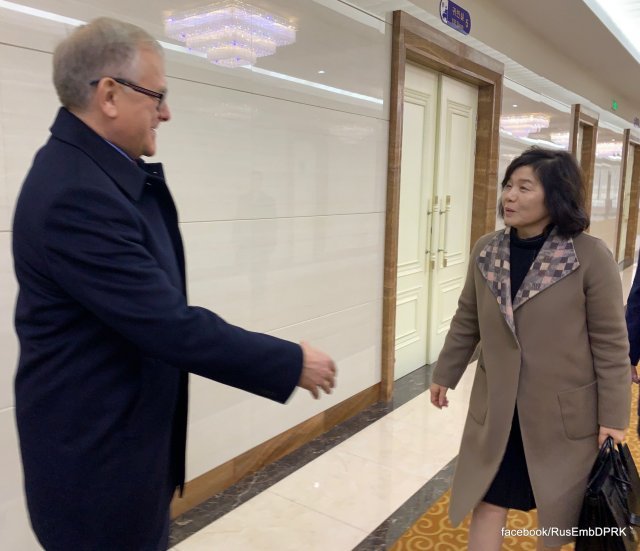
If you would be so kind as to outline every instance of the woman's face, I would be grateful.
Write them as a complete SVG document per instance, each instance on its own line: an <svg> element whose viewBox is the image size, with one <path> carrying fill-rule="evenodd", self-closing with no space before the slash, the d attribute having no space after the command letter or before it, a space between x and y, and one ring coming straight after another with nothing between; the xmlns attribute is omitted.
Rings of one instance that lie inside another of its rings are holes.
<svg viewBox="0 0 640 551"><path fill-rule="evenodd" d="M530 166L522 166L514 171L502 192L502 204L504 212L504 220L506 225L517 229L519 237L524 238L536 236L542 233L547 225L552 221L544 202L544 189L541 183Z"/></svg>

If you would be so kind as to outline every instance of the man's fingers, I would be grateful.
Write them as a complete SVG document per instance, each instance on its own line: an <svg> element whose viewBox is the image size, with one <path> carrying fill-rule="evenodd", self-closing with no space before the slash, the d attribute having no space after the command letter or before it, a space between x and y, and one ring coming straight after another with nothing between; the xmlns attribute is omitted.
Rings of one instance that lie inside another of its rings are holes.
<svg viewBox="0 0 640 551"><path fill-rule="evenodd" d="M331 372L324 380L322 385L321 385L323 389L327 394L331 394L331 389L335 387L335 376Z"/></svg>
<svg viewBox="0 0 640 551"><path fill-rule="evenodd" d="M325 353L312 347L305 341L300 342L303 352L303 368L300 380L298 385L310 391L314 398L318 399L323 391L329 395L336 384L336 374L337 370L335 362Z"/></svg>

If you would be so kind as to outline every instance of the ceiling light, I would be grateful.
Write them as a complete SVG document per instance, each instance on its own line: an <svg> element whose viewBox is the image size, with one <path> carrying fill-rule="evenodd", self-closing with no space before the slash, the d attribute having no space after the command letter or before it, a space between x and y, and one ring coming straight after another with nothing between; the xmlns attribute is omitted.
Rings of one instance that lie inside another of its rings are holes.
<svg viewBox="0 0 640 551"><path fill-rule="evenodd" d="M295 43L296 31L288 20L262 10L249 4L235 0L227 0L191 10L164 12L165 32L169 37L185 43L189 49L204 52L212 63L227 67L251 66L256 63L257 58L274 54L277 47Z"/></svg>
<svg viewBox="0 0 640 551"><path fill-rule="evenodd" d="M11 2L4 0L0 0L0 7L9 10L53 21L58 22L72 26L79 26L85 24L84 21L64 16L50 12Z"/></svg>

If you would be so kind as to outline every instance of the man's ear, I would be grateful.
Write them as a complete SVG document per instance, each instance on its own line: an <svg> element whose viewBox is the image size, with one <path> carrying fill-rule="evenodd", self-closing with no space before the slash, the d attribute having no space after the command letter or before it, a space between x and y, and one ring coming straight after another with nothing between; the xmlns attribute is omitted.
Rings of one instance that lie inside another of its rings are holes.
<svg viewBox="0 0 640 551"><path fill-rule="evenodd" d="M96 100L102 113L107 117L111 119L116 118L118 114L118 109L119 91L117 83L111 79L105 78L98 83L96 93Z"/></svg>

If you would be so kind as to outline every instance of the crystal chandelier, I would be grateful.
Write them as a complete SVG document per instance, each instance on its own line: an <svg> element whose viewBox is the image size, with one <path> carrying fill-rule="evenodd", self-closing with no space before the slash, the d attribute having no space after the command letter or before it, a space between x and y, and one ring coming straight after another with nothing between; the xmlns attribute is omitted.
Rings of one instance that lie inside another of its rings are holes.
<svg viewBox="0 0 640 551"><path fill-rule="evenodd" d="M622 141L617 141L613 140L608 142L596 142L596 157L600 158L605 157L611 159L617 159L619 160L622 156L623 149L623 145Z"/></svg>
<svg viewBox="0 0 640 551"><path fill-rule="evenodd" d="M528 114L509 116L502 116L500 119L500 128L516 137L522 138L539 131L540 129L549 127L550 117L547 115L539 113Z"/></svg>
<svg viewBox="0 0 640 551"><path fill-rule="evenodd" d="M249 4L235 0L220 1L204 7L190 10L165 12L164 18L166 36L185 43L188 48L206 53L207 57L212 63L226 67L234 67L252 65L256 63L257 58L274 54L277 47L294 43L296 38L296 30L286 19L266 12Z"/></svg>
<svg viewBox="0 0 640 551"><path fill-rule="evenodd" d="M570 136L569 132L551 132L550 137L552 142L566 149L568 149Z"/></svg>

